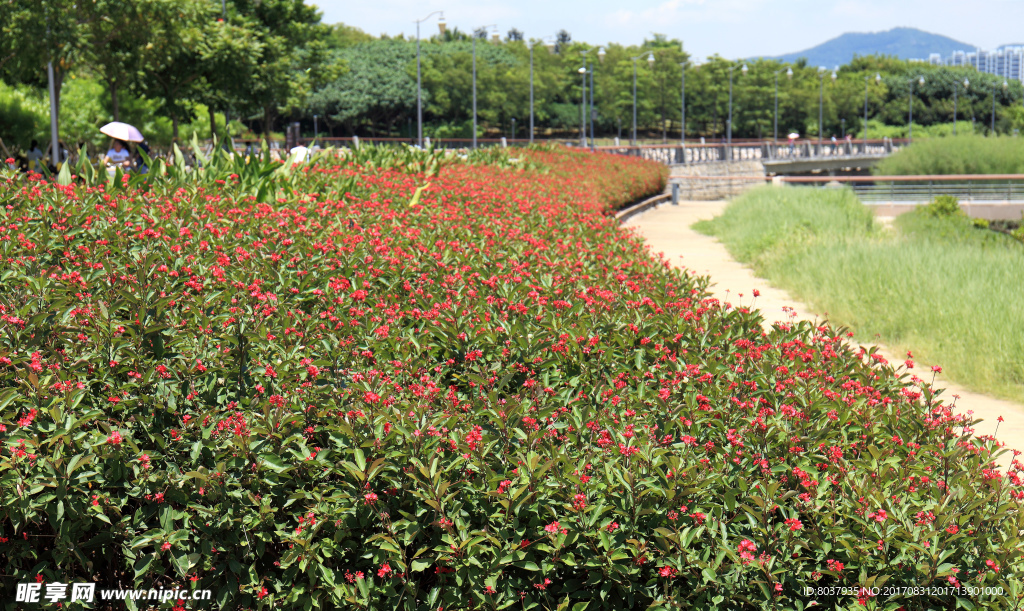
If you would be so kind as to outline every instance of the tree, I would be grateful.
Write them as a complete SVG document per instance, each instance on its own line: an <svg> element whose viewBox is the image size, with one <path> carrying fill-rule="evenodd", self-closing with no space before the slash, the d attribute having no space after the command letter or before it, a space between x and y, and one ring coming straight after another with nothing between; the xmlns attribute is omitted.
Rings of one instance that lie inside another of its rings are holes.
<svg viewBox="0 0 1024 611"><path fill-rule="evenodd" d="M416 81L407 71L410 63L415 61L415 43L402 40L373 40L346 48L338 55L348 68L345 74L312 93L307 103L307 112L321 115L329 128L340 124L348 134L355 134L365 128L372 134L381 130L389 134L395 126L414 113L416 105Z"/></svg>
<svg viewBox="0 0 1024 611"><path fill-rule="evenodd" d="M301 0L234 0L235 11L240 19L244 19L254 32L262 48L244 99L247 107L263 115L263 134L270 135L275 117L279 112L292 112L302 107L310 92L319 88L334 79L340 72L341 65L334 58L327 43L331 28L320 23L320 12L315 6L307 5Z"/></svg>
<svg viewBox="0 0 1024 611"><path fill-rule="evenodd" d="M324 40L331 49L344 49L362 43L368 42L375 39L374 37L358 28L341 23L337 23L329 27L329 31Z"/></svg>
<svg viewBox="0 0 1024 611"><path fill-rule="evenodd" d="M516 28L513 28L508 31L506 39L508 41L524 41L524 33Z"/></svg>
<svg viewBox="0 0 1024 611"><path fill-rule="evenodd" d="M564 29L562 29L556 33L555 52L557 54L561 54L562 50L568 46L572 41L571 34Z"/></svg>
<svg viewBox="0 0 1024 611"><path fill-rule="evenodd" d="M140 50L139 65L141 77L139 84L139 92L161 101L161 109L172 121L174 138L178 139L180 122L192 117L192 103L201 97L204 82L202 46L207 35L206 26L215 19L211 4L200 0L146 0L145 10L140 12L140 27L144 28L148 41Z"/></svg>
<svg viewBox="0 0 1024 611"><path fill-rule="evenodd" d="M136 73L138 58L138 50L147 43L144 29L138 26L143 21L138 0L96 0L92 2L81 2L81 9L84 16L82 29L87 39L83 54L84 62L91 67L100 80L105 84L110 95L114 121L120 121L119 91L132 84Z"/></svg>
<svg viewBox="0 0 1024 611"><path fill-rule="evenodd" d="M84 30L84 15L79 3L74 0L51 0L41 3L37 0L9 0L0 4L0 76L13 82L45 87L47 83L47 64L52 63L54 73L55 107L59 122L61 89L68 73L82 59L83 51L88 39Z"/></svg>

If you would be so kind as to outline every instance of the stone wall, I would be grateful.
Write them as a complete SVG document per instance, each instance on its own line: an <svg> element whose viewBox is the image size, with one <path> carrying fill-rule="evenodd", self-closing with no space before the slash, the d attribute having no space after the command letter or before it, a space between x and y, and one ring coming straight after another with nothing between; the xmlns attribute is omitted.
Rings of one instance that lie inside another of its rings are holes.
<svg viewBox="0 0 1024 611"><path fill-rule="evenodd" d="M680 200L715 200L733 197L752 187L767 183L763 178L766 174L763 164L759 161L734 161L702 164L674 165L670 166L670 182L680 184ZM719 180L714 177L724 177Z"/></svg>

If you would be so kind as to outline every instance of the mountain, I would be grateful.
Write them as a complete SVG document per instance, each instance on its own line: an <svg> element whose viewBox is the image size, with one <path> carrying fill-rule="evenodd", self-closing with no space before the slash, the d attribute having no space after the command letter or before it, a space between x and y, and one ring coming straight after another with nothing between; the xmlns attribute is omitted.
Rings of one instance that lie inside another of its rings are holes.
<svg viewBox="0 0 1024 611"><path fill-rule="evenodd" d="M771 58L791 62L803 57L807 59L808 65L832 67L850 62L856 54L862 56L877 54L889 55L904 59L917 58L927 60L931 53L940 53L944 59L955 50L971 51L975 49L975 45L960 42L945 36L934 34L913 28L898 27L883 32L863 33L846 33L812 48Z"/></svg>

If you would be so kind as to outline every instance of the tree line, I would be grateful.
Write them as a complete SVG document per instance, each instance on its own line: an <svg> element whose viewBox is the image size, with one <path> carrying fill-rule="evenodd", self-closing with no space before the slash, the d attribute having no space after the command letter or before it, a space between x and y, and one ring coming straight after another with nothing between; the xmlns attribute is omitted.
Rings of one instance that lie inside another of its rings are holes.
<svg viewBox="0 0 1024 611"><path fill-rule="evenodd" d="M658 35L640 45L592 45L573 41L563 32L556 46L528 39L514 29L501 41L480 37L477 41L478 135L528 136L531 45L533 53L534 120L537 134L579 134L583 83L579 73L585 60L594 77L595 128L598 135L629 137L633 118L633 82L635 65L637 122L641 138L679 139L682 114L683 73L685 69L686 137L723 138L728 130L730 68L732 73L733 138L773 138L775 131L776 77L778 81L778 131L782 139L790 132L817 136L820 109L825 137L863 134L866 96L870 136L900 135L907 127L913 81L913 123L917 128L952 124L955 86L957 120L975 123L976 131L989 130L993 98L997 133L1024 126L1024 89L1019 81L1008 82L1004 90L1002 78L966 68L939 67L882 56L858 57L845 66L821 68L801 61L789 64L767 59L729 60L716 55L699 63L683 50L682 41ZM415 40L362 37L337 50L348 69L339 78L311 96L308 108L326 119L326 127L334 135L403 136L413 133L416 109ZM472 127L472 45L470 36L447 32L421 42L421 53L425 134L441 137L470 137Z"/></svg>
<svg viewBox="0 0 1024 611"><path fill-rule="evenodd" d="M89 110L108 119L145 121L151 114L169 122L168 139L178 139L183 125L209 136L230 119L233 129L268 135L280 132L285 124L297 120L310 135L315 114L320 135L343 136L412 137L416 129L416 40L402 37L374 37L344 24L326 25L317 9L301 0L60 0L9 0L0 3L0 76L9 88L7 99L0 90L0 138L11 138L33 91L45 96L48 64L52 64L59 112L63 93L100 98ZM637 122L641 137L669 140L680 137L683 75L685 70L686 136L716 139L727 133L730 70L732 72L733 138L771 138L775 131L775 83L778 78L778 130L781 137L794 131L804 136L817 136L820 101L824 135L863 134L866 96L870 136L897 135L906 127L910 103L919 130L952 122L955 90L958 119L973 122L977 131L989 130L993 105L997 133L1024 126L1023 86L967 68L947 68L871 55L822 71L801 61L789 64L767 59L731 60L714 55L699 65L683 48L682 41L658 34L638 45L593 45L576 41L564 30L545 40L532 39L515 28L496 40L484 32L461 32L456 28L422 38L421 53L425 134L437 138L472 136L472 56L476 46L478 136L527 137L530 112L530 78L532 53L535 133L539 136L576 136L580 127L584 60L593 71L595 128L599 136L629 136L633 114L633 85L635 69ZM98 120L78 117L67 124L82 132ZM48 122L23 120L38 132L48 131Z"/></svg>

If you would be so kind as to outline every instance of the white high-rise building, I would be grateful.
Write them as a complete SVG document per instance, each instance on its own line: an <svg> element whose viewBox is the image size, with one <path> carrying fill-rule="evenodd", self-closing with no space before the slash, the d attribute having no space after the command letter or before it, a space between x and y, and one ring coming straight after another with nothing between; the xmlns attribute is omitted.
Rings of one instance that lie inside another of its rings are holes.
<svg viewBox="0 0 1024 611"><path fill-rule="evenodd" d="M974 51L956 51L944 59L938 54L931 54L928 61L934 65L941 65L963 67L972 66L979 72L997 75L1009 80L1015 80L1024 82L1024 45L1005 45L993 51L978 49Z"/></svg>

